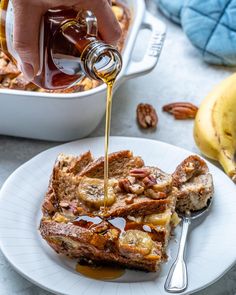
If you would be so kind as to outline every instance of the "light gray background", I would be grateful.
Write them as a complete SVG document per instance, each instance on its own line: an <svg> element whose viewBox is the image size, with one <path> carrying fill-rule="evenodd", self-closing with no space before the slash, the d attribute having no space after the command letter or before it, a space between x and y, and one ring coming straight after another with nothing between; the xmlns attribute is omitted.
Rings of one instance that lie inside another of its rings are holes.
<svg viewBox="0 0 236 295"><path fill-rule="evenodd" d="M167 24L168 32L163 51L158 65L154 71L149 75L126 82L116 93L114 100L111 133L112 135L135 136L155 139L173 144L185 148L194 152L198 152L193 139L192 133L193 121L174 121L172 117L166 114L162 113L161 109L164 104L174 101L190 101L198 105L214 85L235 71L235 69L229 69L221 67L209 66L202 61L198 52L189 42L180 27L170 22L159 13L153 1L149 0L147 3L148 9L155 14ZM19 166L40 152L58 144L54 143L0 136L0 187L8 176ZM22 295L49 295L49 293L35 286L16 273L11 267L0 252L0 295L7 295L15 294ZM135 117L136 105L141 102L149 102L157 109L159 117L158 129L154 132L145 132L139 129L136 124ZM204 290L195 294L202 295L229 295L236 294L236 266L216 283ZM97 136L104 135L104 119L97 129L91 136ZM137 51L139 56L142 45L139 45Z"/></svg>

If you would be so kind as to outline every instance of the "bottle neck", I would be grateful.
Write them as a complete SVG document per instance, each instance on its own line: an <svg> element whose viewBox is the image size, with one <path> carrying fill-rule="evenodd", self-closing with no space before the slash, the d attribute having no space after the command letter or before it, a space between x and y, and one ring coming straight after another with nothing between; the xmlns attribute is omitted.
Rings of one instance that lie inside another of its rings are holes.
<svg viewBox="0 0 236 295"><path fill-rule="evenodd" d="M120 72L122 67L122 58L119 52L115 48L100 41L93 41L85 48L81 56L81 60L83 64L84 70L89 77L96 80L101 80L106 83L109 83L110 81L114 81Z"/></svg>

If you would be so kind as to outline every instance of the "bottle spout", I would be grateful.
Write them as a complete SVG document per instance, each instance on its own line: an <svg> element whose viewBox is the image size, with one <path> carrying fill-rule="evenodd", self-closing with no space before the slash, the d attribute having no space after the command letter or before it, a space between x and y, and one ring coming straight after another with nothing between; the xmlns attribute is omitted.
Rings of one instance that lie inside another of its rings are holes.
<svg viewBox="0 0 236 295"><path fill-rule="evenodd" d="M110 81L114 81L120 72L122 67L122 60L120 54L115 50L116 51L110 50L108 50L108 51L100 55L95 62L93 66L93 70L96 76L104 82L109 83Z"/></svg>
<svg viewBox="0 0 236 295"><path fill-rule="evenodd" d="M90 49L86 51L85 56L84 54L82 59L84 63L84 69L87 74L94 79L98 80L102 80L103 82L108 83L115 80L121 70L122 66L122 58L119 52L114 47L105 44L98 41L98 42L91 44Z"/></svg>

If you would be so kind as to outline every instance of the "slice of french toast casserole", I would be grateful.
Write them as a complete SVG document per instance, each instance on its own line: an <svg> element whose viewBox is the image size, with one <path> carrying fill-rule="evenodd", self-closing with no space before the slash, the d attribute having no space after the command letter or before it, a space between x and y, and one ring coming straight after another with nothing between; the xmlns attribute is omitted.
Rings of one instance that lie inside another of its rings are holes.
<svg viewBox="0 0 236 295"><path fill-rule="evenodd" d="M109 264L129 268L155 272L167 257L166 250L170 236L179 219L174 209L179 202L181 210L193 209L193 205L189 202L190 208L186 206L188 196L195 190L197 197L202 192L200 203L205 198L211 197L213 192L213 184L211 176L203 164L203 160L196 156L189 157L182 163L172 175L166 173L155 167L146 166L141 158L133 155L131 151L127 150L109 154L109 173L108 194L106 202L106 210L104 210L104 158L94 159L89 151L77 157L63 154L59 155L54 167L42 208L43 216L40 225L40 233L50 246L58 253L66 255L72 258L77 258L81 263L96 264Z"/></svg>

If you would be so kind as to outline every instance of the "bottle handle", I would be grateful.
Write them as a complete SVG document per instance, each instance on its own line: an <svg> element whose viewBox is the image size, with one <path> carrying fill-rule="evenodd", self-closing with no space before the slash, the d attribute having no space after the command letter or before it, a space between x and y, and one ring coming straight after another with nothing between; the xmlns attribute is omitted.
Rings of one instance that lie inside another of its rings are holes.
<svg viewBox="0 0 236 295"><path fill-rule="evenodd" d="M82 19L86 22L87 28L87 35L90 37L97 37L98 33L98 28L97 19L96 17L91 11L87 10L86 11L80 10L77 15L76 18L76 19L79 23L80 19Z"/></svg>

